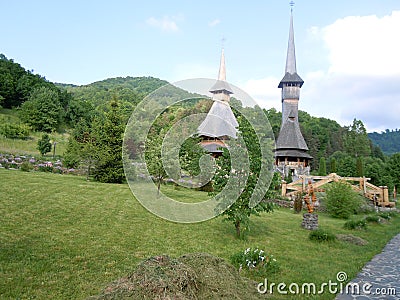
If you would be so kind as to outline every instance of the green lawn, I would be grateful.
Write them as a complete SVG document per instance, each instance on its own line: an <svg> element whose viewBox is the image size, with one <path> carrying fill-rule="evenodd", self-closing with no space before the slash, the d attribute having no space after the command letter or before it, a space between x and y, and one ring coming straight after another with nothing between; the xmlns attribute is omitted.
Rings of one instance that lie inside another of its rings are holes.
<svg viewBox="0 0 400 300"><path fill-rule="evenodd" d="M316 243L308 240L309 232L300 228L302 216L293 214L290 210L280 209L271 214L264 214L260 217L252 217L251 230L246 240L235 239L233 226L219 218L196 224L178 224L163 220L147 212L132 195L128 186L87 182L83 177L42 173L30 173L0 169L0 299L82 299L99 293L109 283L133 270L139 261L150 256L164 254L178 256L190 252L206 252L228 259L231 255L248 247L259 246L272 253L282 266L280 272L269 276L267 281L291 283L313 282L317 284L336 280L336 273L344 270L350 278L355 276L365 263L381 250L390 238L400 231L400 218L395 218L385 225L369 225L369 230L352 232L342 229L344 221L331 218L320 213L320 226L336 233L350 233L360 236L370 243L366 246L357 246L338 241L326 244ZM207 195L201 192L177 190L170 186L164 188L169 195L176 194L184 200L186 194L188 199L206 199ZM333 299L334 295L324 295L317 299ZM259 281L264 279L254 278Z"/></svg>

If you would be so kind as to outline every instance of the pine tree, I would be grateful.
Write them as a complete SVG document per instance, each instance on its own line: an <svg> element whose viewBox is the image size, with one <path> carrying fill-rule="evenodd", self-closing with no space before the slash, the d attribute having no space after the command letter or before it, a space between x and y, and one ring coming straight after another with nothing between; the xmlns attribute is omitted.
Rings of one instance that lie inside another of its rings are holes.
<svg viewBox="0 0 400 300"><path fill-rule="evenodd" d="M321 176L326 176L326 161L324 157L321 157L319 163L319 168L318 175Z"/></svg>
<svg viewBox="0 0 400 300"><path fill-rule="evenodd" d="M330 161L330 173L336 173L337 171L337 163L335 158L333 157Z"/></svg>
<svg viewBox="0 0 400 300"><path fill-rule="evenodd" d="M358 177L363 177L364 175L364 171L363 162L361 157L358 157L356 161L356 173Z"/></svg>
<svg viewBox="0 0 400 300"><path fill-rule="evenodd" d="M109 111L104 114L104 118L95 120L94 123L95 146L93 150L96 151L96 158L94 174L94 179L101 182L114 183L122 183L125 177L123 168L122 157L122 147L124 128L120 113L119 102L114 98L109 105Z"/></svg>
<svg viewBox="0 0 400 300"><path fill-rule="evenodd" d="M48 134L43 134L41 138L38 142L38 148L37 148L42 156L43 156L47 153L51 151L52 145L50 141L50 138Z"/></svg>

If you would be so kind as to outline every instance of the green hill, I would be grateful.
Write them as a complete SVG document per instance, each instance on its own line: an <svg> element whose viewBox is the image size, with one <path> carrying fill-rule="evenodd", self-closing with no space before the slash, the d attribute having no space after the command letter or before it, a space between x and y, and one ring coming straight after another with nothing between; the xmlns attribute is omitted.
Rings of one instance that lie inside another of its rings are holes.
<svg viewBox="0 0 400 300"><path fill-rule="evenodd" d="M400 152L400 131L399 129L393 130L386 129L386 131L384 132L379 133L375 132L371 133L368 134L369 137L375 145L379 146L385 154L390 155Z"/></svg>
<svg viewBox="0 0 400 300"><path fill-rule="evenodd" d="M56 85L72 94L75 99L91 103L94 107L101 105L115 97L120 100L126 101L134 105L141 101L148 94L162 86L169 83L167 81L151 77L121 77L111 78L85 85L80 86L65 84L58 84Z"/></svg>

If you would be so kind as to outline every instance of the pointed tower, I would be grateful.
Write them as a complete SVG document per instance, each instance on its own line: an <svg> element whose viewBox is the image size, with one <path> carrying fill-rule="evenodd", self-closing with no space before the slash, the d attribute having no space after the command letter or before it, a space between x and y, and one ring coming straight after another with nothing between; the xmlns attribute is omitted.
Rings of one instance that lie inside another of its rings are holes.
<svg viewBox="0 0 400 300"><path fill-rule="evenodd" d="M293 13L291 13L290 22L288 47L286 61L285 74L278 87L282 89L282 120L280 132L276 142L275 153L275 163L278 170L282 175L287 176L290 174L295 177L303 174L308 175L310 170L309 165L312 158L307 152L309 150L300 129L298 121L298 104L300 96L300 90L304 82L297 73L293 22Z"/></svg>
<svg viewBox="0 0 400 300"><path fill-rule="evenodd" d="M227 140L231 138L237 138L237 131L238 123L229 105L230 97L233 92L231 87L226 81L226 71L224 49L222 49L218 78L215 84L211 88L209 92L213 94L212 99L214 101L206 117L198 128L198 135L202 138L201 145L214 156L219 156L222 152L221 147L226 147L224 140Z"/></svg>

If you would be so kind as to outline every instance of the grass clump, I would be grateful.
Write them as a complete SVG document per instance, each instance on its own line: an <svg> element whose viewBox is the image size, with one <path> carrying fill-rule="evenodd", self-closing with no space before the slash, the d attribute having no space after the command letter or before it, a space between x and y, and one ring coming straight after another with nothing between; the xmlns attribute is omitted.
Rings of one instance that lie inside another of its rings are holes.
<svg viewBox="0 0 400 300"><path fill-rule="evenodd" d="M336 236L332 233L328 231L321 228L317 228L319 229L313 230L311 231L309 235L309 239L313 241L322 242L331 242L336 240Z"/></svg>
<svg viewBox="0 0 400 300"><path fill-rule="evenodd" d="M389 220L393 217L398 216L399 214L393 211L388 211L386 212L381 212L379 213L379 217L383 218L384 219Z"/></svg>
<svg viewBox="0 0 400 300"><path fill-rule="evenodd" d="M377 215L368 215L367 217L366 215L365 221L368 223L376 223L378 224L382 222L381 218Z"/></svg>
<svg viewBox="0 0 400 300"><path fill-rule="evenodd" d="M367 222L365 218L361 219L353 219L349 220L344 223L344 228L350 230L363 230L367 229Z"/></svg>

